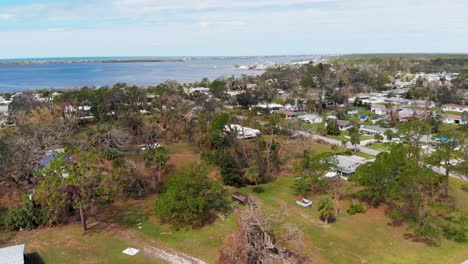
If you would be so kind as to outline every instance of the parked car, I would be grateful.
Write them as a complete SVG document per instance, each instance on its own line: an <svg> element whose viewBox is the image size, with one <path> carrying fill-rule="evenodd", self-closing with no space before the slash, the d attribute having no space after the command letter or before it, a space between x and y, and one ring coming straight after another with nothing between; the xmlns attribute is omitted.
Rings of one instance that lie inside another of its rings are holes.
<svg viewBox="0 0 468 264"><path fill-rule="evenodd" d="M310 200L303 198L295 202L299 205L303 207L308 207L312 206L312 202Z"/></svg>

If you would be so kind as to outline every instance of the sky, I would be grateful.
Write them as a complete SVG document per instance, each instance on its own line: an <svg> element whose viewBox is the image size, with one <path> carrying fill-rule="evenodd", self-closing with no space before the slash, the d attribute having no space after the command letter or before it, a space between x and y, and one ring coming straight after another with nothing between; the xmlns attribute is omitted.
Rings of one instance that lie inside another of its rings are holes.
<svg viewBox="0 0 468 264"><path fill-rule="evenodd" d="M254 0L57 0L0 0L0 58L74 57L91 56L240 56L263 55L313 54L379 53L468 53L468 0Z"/></svg>

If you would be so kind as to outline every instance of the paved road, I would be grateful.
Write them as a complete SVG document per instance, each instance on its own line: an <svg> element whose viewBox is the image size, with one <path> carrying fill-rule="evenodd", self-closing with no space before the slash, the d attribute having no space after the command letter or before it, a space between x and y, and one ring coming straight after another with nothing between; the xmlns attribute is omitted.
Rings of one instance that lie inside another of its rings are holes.
<svg viewBox="0 0 468 264"><path fill-rule="evenodd" d="M321 140L327 143L342 146L341 141L335 139L329 138L311 133L306 131L301 131L299 130L295 132L299 135L317 140ZM376 150L368 148L364 146L361 145L357 147L358 151L369 154L373 156L377 156L381 151ZM445 170L443 167L439 167L427 166L430 167L434 172L445 175ZM450 173L450 176L468 181L468 177L454 174L455 173ZM350 143L348 142L346 146L349 150L350 149L354 150L354 146ZM365 142L360 142L365 145L371 142L369 140Z"/></svg>
<svg viewBox="0 0 468 264"><path fill-rule="evenodd" d="M339 140L334 139L314 134L310 133L306 131L296 131L297 134L302 136L311 138L317 140L321 140L330 144L336 144L334 145L342 146L342 142ZM365 146L360 145L356 147L358 151L369 154L373 156L377 156L381 151L376 150L365 147ZM354 150L355 146L348 142L346 146L346 148Z"/></svg>

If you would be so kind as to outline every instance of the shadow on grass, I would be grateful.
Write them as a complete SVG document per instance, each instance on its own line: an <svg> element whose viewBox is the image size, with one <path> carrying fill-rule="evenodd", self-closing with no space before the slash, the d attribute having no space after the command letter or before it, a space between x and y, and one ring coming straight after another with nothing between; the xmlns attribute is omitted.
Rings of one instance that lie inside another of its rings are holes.
<svg viewBox="0 0 468 264"><path fill-rule="evenodd" d="M438 246L438 245L434 240L427 238L422 237L409 233L405 233L404 236L405 239L410 240L414 242L423 243L429 246Z"/></svg>
<svg viewBox="0 0 468 264"><path fill-rule="evenodd" d="M99 216L99 221L106 223L114 223L119 224L123 226L129 227L133 227L138 224L148 219L148 217L151 213L151 210L148 209L146 210L135 204L129 204L124 206L116 206L112 205L108 206L103 210Z"/></svg>
<svg viewBox="0 0 468 264"><path fill-rule="evenodd" d="M34 253L29 253L24 255L24 263L27 264L45 264L45 263L42 258L37 252L32 252Z"/></svg>

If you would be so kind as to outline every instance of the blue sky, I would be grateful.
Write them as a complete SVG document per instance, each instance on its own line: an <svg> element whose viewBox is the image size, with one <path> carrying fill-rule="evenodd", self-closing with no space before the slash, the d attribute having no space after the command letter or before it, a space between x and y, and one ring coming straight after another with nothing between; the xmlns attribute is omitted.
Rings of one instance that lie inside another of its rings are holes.
<svg viewBox="0 0 468 264"><path fill-rule="evenodd" d="M202 56L308 54L415 52L468 53L468 0L247 0L74 0L0 0L0 58L49 57L93 56Z"/></svg>

